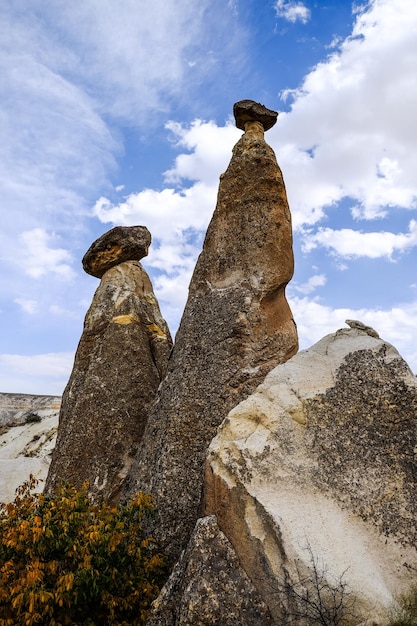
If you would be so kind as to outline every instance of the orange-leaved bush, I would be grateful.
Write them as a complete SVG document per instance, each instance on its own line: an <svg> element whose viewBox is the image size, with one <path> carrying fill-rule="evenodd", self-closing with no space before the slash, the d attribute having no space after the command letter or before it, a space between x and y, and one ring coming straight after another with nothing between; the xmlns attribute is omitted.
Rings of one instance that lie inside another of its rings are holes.
<svg viewBox="0 0 417 626"><path fill-rule="evenodd" d="M155 543L146 533L146 522L154 512L151 496L140 493L125 504L114 507L104 503L97 504L91 501L85 488L81 490L69 485L62 485L52 497L34 493L37 481L32 477L17 490L13 503L0 504L0 626L33 625L63 626L68 624L111 625L115 626L144 624L152 602L158 594L166 575L166 564Z"/></svg>

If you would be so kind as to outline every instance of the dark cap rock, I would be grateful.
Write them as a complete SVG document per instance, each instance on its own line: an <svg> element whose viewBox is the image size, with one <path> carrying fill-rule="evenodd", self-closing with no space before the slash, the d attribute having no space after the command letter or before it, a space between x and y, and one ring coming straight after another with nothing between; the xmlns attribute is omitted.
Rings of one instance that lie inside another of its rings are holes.
<svg viewBox="0 0 417 626"><path fill-rule="evenodd" d="M265 131L266 131L273 127L277 121L278 113L265 107L265 106L252 100L242 100L234 104L233 111L237 128L244 130L246 122L252 121L256 121L261 123Z"/></svg>
<svg viewBox="0 0 417 626"><path fill-rule="evenodd" d="M107 270L125 261L138 261L147 255L149 247L151 243L151 235L148 229L144 226L117 226L107 232L95 241L92 244L82 259L83 268L85 272L96 277L101 278Z"/></svg>

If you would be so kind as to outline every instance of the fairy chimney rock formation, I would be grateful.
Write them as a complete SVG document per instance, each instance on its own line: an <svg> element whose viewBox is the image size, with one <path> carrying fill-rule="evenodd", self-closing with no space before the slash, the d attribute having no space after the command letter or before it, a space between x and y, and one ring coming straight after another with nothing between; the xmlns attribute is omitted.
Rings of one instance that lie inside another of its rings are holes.
<svg viewBox="0 0 417 626"><path fill-rule="evenodd" d="M277 115L257 103L243 101L234 105L239 125L244 124L246 131L234 148L231 162L220 180L217 204L189 288L189 295L168 367L167 375L160 387L158 399L150 416L124 493L125 497L139 489L152 493L157 497L159 520L153 532L173 560L177 559L189 538L198 516L202 489L204 460L209 445L219 425L232 408L251 393L274 366L287 360L298 351L297 331L285 294L285 288L293 274L293 260L291 219L283 178L273 150L264 140L264 129L271 127Z"/></svg>
<svg viewBox="0 0 417 626"><path fill-rule="evenodd" d="M90 492L112 502L117 502L125 479L136 453L157 389L166 371L167 362L172 343L168 327L161 315L149 277L137 259L145 255L151 239L149 231L141 226L114 228L95 242L84 257L84 265L90 273L102 278L86 316L82 335L79 343L71 376L63 395L57 441L47 479L45 489L50 493L64 480L79 487L88 480Z"/></svg>

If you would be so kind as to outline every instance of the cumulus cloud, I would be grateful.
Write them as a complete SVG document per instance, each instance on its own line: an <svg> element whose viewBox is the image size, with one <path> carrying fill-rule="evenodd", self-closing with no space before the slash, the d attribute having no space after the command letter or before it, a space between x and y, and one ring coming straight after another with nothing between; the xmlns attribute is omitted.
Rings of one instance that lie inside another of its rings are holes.
<svg viewBox="0 0 417 626"><path fill-rule="evenodd" d="M283 93L282 97L292 98L291 112L281 114L278 125L270 131L271 142L276 146L279 159L285 175L295 226L317 223L341 198L351 198L355 218L370 219L386 216L393 207L416 209L417 185L415 174L417 163L417 130L414 119L417 102L417 76L413 69L417 63L417 5L411 0L382 0L370 3L357 15L353 33L324 61L320 63L307 75L298 89Z"/></svg>
<svg viewBox="0 0 417 626"><path fill-rule="evenodd" d="M389 259L393 258L394 253L400 253L408 251L411 248L417 246L417 221L411 219L408 233L376 232L363 232L351 229L344 229L336 230L329 228L319 228L315 234L308 235L304 238L303 247L304 251L308 252L319 246L325 247L340 256L347 258L361 257L374 258L378 258L385 257Z"/></svg>
<svg viewBox="0 0 417 626"><path fill-rule="evenodd" d="M35 228L34 230L22 232L19 239L23 249L20 252L20 261L24 266L25 273L34 278L38 278L49 273L54 273L64 280L71 280L74 276L74 272L71 266L72 257L68 250L61 248L51 247L50 243L54 241L54 235L49 234L40 228Z"/></svg>
<svg viewBox="0 0 417 626"><path fill-rule="evenodd" d="M417 301L400 304L392 308L382 309L363 308L359 309L349 308L333 308L320 302L316 299L292 297L289 302L297 325L301 349L307 348L318 341L324 336L346 326L345 319L356 319L375 329L383 339L393 344L415 373L417 373L417 351L415 345L415 338L417 331Z"/></svg>
<svg viewBox="0 0 417 626"><path fill-rule="evenodd" d="M236 127L234 123L229 122L224 126L219 127L212 121L206 122L195 120L188 126L171 121L166 126L172 133L174 142L177 147L190 152L181 154L176 157L174 166L165 173L165 180L169 183L182 183L187 180L192 181L202 180L207 185L218 185L219 175L225 168L231 156L231 148L237 141L242 133Z"/></svg>
<svg viewBox="0 0 417 626"><path fill-rule="evenodd" d="M294 23L299 20L303 23L309 22L310 16L310 11L303 2L298 2L291 0L277 0L275 4L275 8L276 14L279 17Z"/></svg>

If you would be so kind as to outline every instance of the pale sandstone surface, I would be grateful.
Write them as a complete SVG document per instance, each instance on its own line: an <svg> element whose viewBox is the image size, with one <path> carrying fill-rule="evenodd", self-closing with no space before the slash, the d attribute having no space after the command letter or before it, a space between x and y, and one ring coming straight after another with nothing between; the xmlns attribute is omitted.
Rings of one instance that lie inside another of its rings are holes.
<svg viewBox="0 0 417 626"><path fill-rule="evenodd" d="M106 271L119 264L126 261L139 261L148 254L148 250L151 243L151 235L148 229L143 226L117 226L100 236L90 247L82 259L83 270L87 273L96 277L101 278Z"/></svg>
<svg viewBox="0 0 417 626"><path fill-rule="evenodd" d="M165 373L168 356L172 346L169 330L161 314L148 275L138 261L126 261L108 270L102 278L86 316L82 335L76 354L73 370L63 396L59 421L58 436L46 484L46 492L51 493L61 481L71 482L79 487L87 480L90 494L98 494L111 502L117 502L125 479L137 450L156 391Z"/></svg>
<svg viewBox="0 0 417 626"><path fill-rule="evenodd" d="M220 527L232 543L243 566L279 624L285 613L285 596L277 590L277 581L288 580L296 584L303 576L311 577L311 554L318 558L332 581L343 574L351 590L357 597L361 615L372 623L383 624L388 608L399 593L407 589L417 578L416 532L417 528L417 381L394 347L376 337L372 329L353 327L328 336L273 370L252 396L233 409L221 426L209 449L205 485L205 513L217 515Z"/></svg>
<svg viewBox="0 0 417 626"><path fill-rule="evenodd" d="M297 331L285 295L285 288L293 274L293 259L291 217L282 176L273 151L264 139L262 124L254 121L247 123L249 129L236 144L228 170L221 176L217 204L189 288L189 295L168 367L167 375L161 386L125 490L125 496L140 489L153 493L157 497L159 521L153 532L174 562L187 543L198 515L200 505L205 454L218 426L233 406L250 394L276 364L285 361L298 351Z"/></svg>
<svg viewBox="0 0 417 626"><path fill-rule="evenodd" d="M261 601L255 588L249 578L241 567L231 544L218 527L215 515L198 520L188 545L156 601L147 622L147 626L224 626L272 626L272 621L267 606Z"/></svg>

